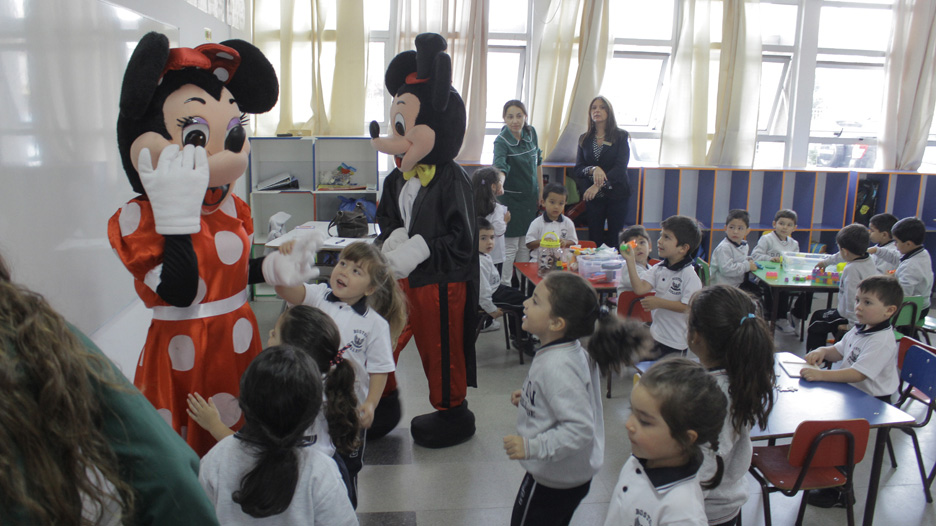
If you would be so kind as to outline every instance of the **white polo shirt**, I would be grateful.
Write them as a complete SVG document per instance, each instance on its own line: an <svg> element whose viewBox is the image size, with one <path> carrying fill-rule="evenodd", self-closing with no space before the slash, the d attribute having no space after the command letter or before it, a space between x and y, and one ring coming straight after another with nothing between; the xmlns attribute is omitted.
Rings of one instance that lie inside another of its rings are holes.
<svg viewBox="0 0 936 526"><path fill-rule="evenodd" d="M533 241L540 241L546 232L554 232L559 236L560 240L570 240L574 244L578 242L577 234L572 220L563 214L555 221L549 221L545 212L532 221L528 229L524 242L529 243ZM538 262L539 250L538 248L531 251L530 255L533 262Z"/></svg>
<svg viewBox="0 0 936 526"><path fill-rule="evenodd" d="M342 347L349 347L342 357L355 361L357 371L365 371L368 375L357 374L355 390L361 404L366 398L369 384L369 374L388 373L395 371L389 325L386 320L367 306L365 297L353 306L345 303L333 295L328 284L305 284L306 293L302 304L319 308L332 318L340 332Z"/></svg>
<svg viewBox="0 0 936 526"><path fill-rule="evenodd" d="M898 389L899 379L897 368L897 344L892 327L888 321L872 327L858 325L846 333L842 340L833 346L843 359L833 364L833 370L853 368L866 376L865 380L851 385L873 396L885 396L893 394Z"/></svg>
<svg viewBox="0 0 936 526"><path fill-rule="evenodd" d="M642 279L651 285L658 298L680 302L687 305L693 293L701 289L702 284L692 264L692 258L688 256L672 267L668 266L666 260L660 262L649 269ZM672 348L681 350L687 348L688 312L678 313L667 309L659 308L651 311L653 321L651 325L651 334L655 341Z"/></svg>
<svg viewBox="0 0 936 526"><path fill-rule="evenodd" d="M924 308L928 308L930 304L929 300L932 289L934 277L930 255L924 247L920 246L916 250L902 256L895 272L895 276L903 289L905 296L922 296L926 297Z"/></svg>
<svg viewBox="0 0 936 526"><path fill-rule="evenodd" d="M613 488L606 519L605 526L657 525L707 526L702 490L697 475L698 463L674 468L657 468L648 470L638 458L632 455L622 468L617 482Z"/></svg>

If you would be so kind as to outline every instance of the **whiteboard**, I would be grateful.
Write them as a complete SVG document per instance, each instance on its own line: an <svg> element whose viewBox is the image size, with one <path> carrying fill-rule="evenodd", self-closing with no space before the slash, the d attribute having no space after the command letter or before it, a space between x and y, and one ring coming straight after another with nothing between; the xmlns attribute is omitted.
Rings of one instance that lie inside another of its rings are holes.
<svg viewBox="0 0 936 526"><path fill-rule="evenodd" d="M148 31L159 31L178 46L179 29L140 15L128 9L97 0L0 0L0 98L3 102L0 118L0 252L12 269L14 280L44 295L58 312L88 335L137 300L130 275L112 251L106 236L108 218L134 195L122 168L116 142L116 126L120 88L125 65L138 40Z"/></svg>

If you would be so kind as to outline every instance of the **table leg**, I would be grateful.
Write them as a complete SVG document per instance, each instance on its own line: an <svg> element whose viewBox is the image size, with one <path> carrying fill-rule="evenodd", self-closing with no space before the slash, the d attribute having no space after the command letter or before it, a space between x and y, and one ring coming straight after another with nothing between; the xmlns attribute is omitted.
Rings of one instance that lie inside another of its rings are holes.
<svg viewBox="0 0 936 526"><path fill-rule="evenodd" d="M772 302L770 317L770 332L772 336L775 330L779 307L779 301L780 291L777 289L771 289Z"/></svg>
<svg viewBox="0 0 936 526"><path fill-rule="evenodd" d="M872 460L872 464L863 520L863 526L871 526L873 522L874 513L879 486L879 482L883 460L885 446L889 432L889 427L881 427L877 429L875 443Z"/></svg>

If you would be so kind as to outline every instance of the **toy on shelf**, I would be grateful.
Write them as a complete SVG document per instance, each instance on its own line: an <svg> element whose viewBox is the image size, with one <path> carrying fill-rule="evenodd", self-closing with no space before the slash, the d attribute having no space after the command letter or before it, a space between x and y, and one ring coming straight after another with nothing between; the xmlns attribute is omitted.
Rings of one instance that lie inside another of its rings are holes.
<svg viewBox="0 0 936 526"><path fill-rule="evenodd" d="M811 277L816 285L839 285L841 274L838 272L828 272L817 268L813 270Z"/></svg>
<svg viewBox="0 0 936 526"><path fill-rule="evenodd" d="M327 182L320 183L317 187L318 190L361 190L366 189L365 185L355 184L352 179L357 169L342 162L341 164L329 173L324 175L323 179Z"/></svg>

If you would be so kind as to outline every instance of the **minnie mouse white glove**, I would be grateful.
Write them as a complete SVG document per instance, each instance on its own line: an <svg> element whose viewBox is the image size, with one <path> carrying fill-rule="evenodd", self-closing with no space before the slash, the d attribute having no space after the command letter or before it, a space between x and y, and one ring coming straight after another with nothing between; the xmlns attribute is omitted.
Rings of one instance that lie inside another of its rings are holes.
<svg viewBox="0 0 936 526"><path fill-rule="evenodd" d="M172 144L163 149L159 157L157 167L153 170L150 150L145 148L141 150L138 160L138 170L142 184L150 201L157 233L164 235L194 234L200 231L201 208L209 182L209 169L207 155L204 148L187 145L180 153L178 145Z"/></svg>
<svg viewBox="0 0 936 526"><path fill-rule="evenodd" d="M430 256L430 251L424 239L421 235L418 234L410 238L397 248L385 253L386 256L397 279L401 279L407 277L416 267Z"/></svg>
<svg viewBox="0 0 936 526"><path fill-rule="evenodd" d="M400 227L392 232L384 242L381 250L386 254L396 249L410 239L406 228Z"/></svg>
<svg viewBox="0 0 936 526"><path fill-rule="evenodd" d="M287 255L277 251L265 256L262 265L262 272L266 283L273 286L294 286L301 285L318 276L320 272L318 268L314 266L316 253L325 240L324 236L319 232L314 231L297 239L290 253Z"/></svg>

